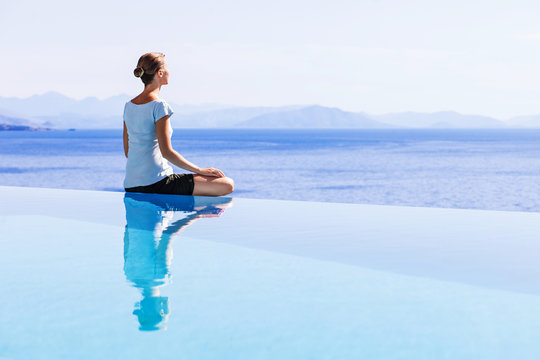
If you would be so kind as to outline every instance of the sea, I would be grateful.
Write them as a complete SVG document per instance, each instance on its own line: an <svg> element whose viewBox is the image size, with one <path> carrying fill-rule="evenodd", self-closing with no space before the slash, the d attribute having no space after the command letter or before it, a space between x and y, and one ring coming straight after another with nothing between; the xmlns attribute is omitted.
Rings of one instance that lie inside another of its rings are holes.
<svg viewBox="0 0 540 360"><path fill-rule="evenodd" d="M184 129L175 129L172 138L173 147L187 159L201 167L217 167L236 182L233 197L320 202L328 202L533 212L540 212L540 129L455 130L439 129L342 130ZM121 130L59 130L47 132L8 131L0 132L0 185L114 191L122 191L125 165ZM181 169L175 168L175 172L186 172Z"/></svg>

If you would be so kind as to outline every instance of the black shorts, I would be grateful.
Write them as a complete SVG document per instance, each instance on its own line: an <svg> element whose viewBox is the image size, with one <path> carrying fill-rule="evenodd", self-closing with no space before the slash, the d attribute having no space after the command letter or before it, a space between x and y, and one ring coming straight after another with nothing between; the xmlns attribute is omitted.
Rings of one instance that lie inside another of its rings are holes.
<svg viewBox="0 0 540 360"><path fill-rule="evenodd" d="M193 195L194 185L193 174L172 174L153 184L145 186L140 186L128 188L124 188L126 192L149 193L165 194L186 195Z"/></svg>

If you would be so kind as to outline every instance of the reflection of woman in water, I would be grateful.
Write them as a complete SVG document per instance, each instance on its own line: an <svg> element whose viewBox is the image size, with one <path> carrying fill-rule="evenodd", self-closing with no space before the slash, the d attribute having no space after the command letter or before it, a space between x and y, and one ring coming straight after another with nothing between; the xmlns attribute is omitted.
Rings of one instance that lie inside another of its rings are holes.
<svg viewBox="0 0 540 360"><path fill-rule="evenodd" d="M140 330L158 330L167 322L169 312L168 303L168 298L160 296L160 288L168 283L170 276L170 265L172 257L171 241L173 236L200 217L217 217L228 207L232 204L232 198L206 198L182 197L150 194L126 193L124 200L127 224L125 228L124 239L124 270L127 280L131 282L133 286L140 289L143 297L141 301L136 304L133 314L137 316L140 324Z"/></svg>
<svg viewBox="0 0 540 360"><path fill-rule="evenodd" d="M161 86L168 84L169 72L164 53L153 52L141 55L133 74L141 79L144 84L144 90L134 98L125 104L123 117L124 121L123 140L124 150L127 160L124 187L127 192L154 193L186 195L220 196L229 194L233 191L234 185L233 180L225 176L221 170L213 168L201 168L190 162L173 149L171 143L172 128L169 121L173 111L166 101L159 97ZM167 161L173 164L192 173L188 174L174 174L172 168Z"/></svg>

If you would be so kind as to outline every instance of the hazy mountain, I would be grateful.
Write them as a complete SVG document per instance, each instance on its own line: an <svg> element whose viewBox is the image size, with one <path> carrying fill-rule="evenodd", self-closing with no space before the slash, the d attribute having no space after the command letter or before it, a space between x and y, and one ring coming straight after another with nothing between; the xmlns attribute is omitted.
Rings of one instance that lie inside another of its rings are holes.
<svg viewBox="0 0 540 360"><path fill-rule="evenodd" d="M175 112L171 122L174 128L229 128L233 127L252 128L430 128L477 128L540 127L540 115L515 117L505 122L486 116L461 114L451 111L428 113L408 112L379 115L371 115L316 105L297 105L277 107L239 107L218 104L180 105L173 102L169 102ZM61 128L96 129L103 128L122 129L122 115L125 103L134 96L123 94L101 100L95 97L90 97L80 100L76 100L55 92L48 92L26 98L0 97L0 114L11 119L7 124L25 126Z"/></svg>
<svg viewBox="0 0 540 360"><path fill-rule="evenodd" d="M30 120L23 118L14 117L1 114L0 115L0 123L4 124L17 125L35 125Z"/></svg>
<svg viewBox="0 0 540 360"><path fill-rule="evenodd" d="M236 127L251 128L387 128L392 126L374 120L366 114L348 112L338 109L314 105L298 109L276 112L257 116L251 119L238 123Z"/></svg>
<svg viewBox="0 0 540 360"><path fill-rule="evenodd" d="M208 103L199 104L195 105L191 104L187 104L179 105L175 103L168 102L171 106L176 114L184 114L186 115L200 113L209 113L218 110L229 109L235 106L228 105Z"/></svg>
<svg viewBox="0 0 540 360"><path fill-rule="evenodd" d="M388 114L375 116L372 117L379 121L390 124L396 127L411 128L502 128L507 127L507 124L499 120L485 116L475 115L466 115L451 111L441 111L443 112L427 113L409 112Z"/></svg>
<svg viewBox="0 0 540 360"><path fill-rule="evenodd" d="M540 114L536 115L522 116L520 116L512 118L507 121L508 125L513 127L528 128L539 128L540 126Z"/></svg>
<svg viewBox="0 0 540 360"><path fill-rule="evenodd" d="M117 128L122 126L122 115L125 103L134 96L123 94L101 100L95 97L88 97L81 100L76 100L56 92L51 91L40 95L34 95L28 98L0 97L0 114L17 117L30 118L34 123L61 128ZM198 114L204 112L209 112L221 109L231 108L230 105L211 104L189 105L179 105L169 101L176 115Z"/></svg>
<svg viewBox="0 0 540 360"><path fill-rule="evenodd" d="M21 116L21 115L15 112L5 108L0 108L0 114L4 116L9 117L16 118Z"/></svg>
<svg viewBox="0 0 540 360"><path fill-rule="evenodd" d="M57 114L61 111L65 111L76 104L77 101L55 92L49 92L39 95L34 95L28 98L20 99L22 98L8 98L0 97L0 107L8 110L21 116L27 117L53 115Z"/></svg>
<svg viewBox="0 0 540 360"><path fill-rule="evenodd" d="M174 117L171 120L174 127L187 128L227 128L234 127L238 124L261 115L273 113L279 113L304 107L300 105L291 105L293 106L273 107L236 107L212 111L188 114L178 114L175 109Z"/></svg>
<svg viewBox="0 0 540 360"><path fill-rule="evenodd" d="M95 97L88 97L80 100L76 100L56 92L51 91L46 93L25 98L5 97L0 97L0 109L8 111L12 114L18 114L22 116L55 116L63 113L82 114L89 116L117 116L122 114L125 103L135 96L124 94L118 95L101 100ZM169 102L175 112L187 114L217 110L232 107L229 105L211 104L189 105L179 105L175 103Z"/></svg>
<svg viewBox="0 0 540 360"><path fill-rule="evenodd" d="M46 131L51 130L34 123L27 119L2 115L0 113L0 131L11 130L19 130L42 131Z"/></svg>
<svg viewBox="0 0 540 360"><path fill-rule="evenodd" d="M59 129L68 129L72 128L79 129L122 129L122 115L112 116L88 116L79 114L67 113L63 113L55 116L42 116L38 118L42 126L53 127Z"/></svg>
<svg viewBox="0 0 540 360"><path fill-rule="evenodd" d="M39 95L34 95L28 98L8 98L0 97L0 108L3 109L0 113L14 115L24 118L28 118L36 125L58 128L118 128L122 123L122 114L124 103L129 100L129 96L125 95L120 95L101 100L94 97L90 97L80 100L72 99L56 92L49 92ZM116 121L112 120L113 116Z"/></svg>

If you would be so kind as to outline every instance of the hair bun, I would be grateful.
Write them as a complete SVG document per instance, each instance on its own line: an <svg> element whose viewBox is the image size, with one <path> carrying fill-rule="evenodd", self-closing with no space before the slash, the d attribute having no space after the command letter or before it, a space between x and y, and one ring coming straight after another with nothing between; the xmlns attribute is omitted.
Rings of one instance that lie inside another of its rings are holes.
<svg viewBox="0 0 540 360"><path fill-rule="evenodd" d="M144 69L140 68L142 67L138 67L134 69L134 75L137 77L141 77L144 73Z"/></svg>

